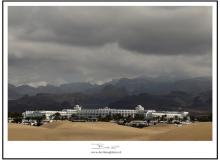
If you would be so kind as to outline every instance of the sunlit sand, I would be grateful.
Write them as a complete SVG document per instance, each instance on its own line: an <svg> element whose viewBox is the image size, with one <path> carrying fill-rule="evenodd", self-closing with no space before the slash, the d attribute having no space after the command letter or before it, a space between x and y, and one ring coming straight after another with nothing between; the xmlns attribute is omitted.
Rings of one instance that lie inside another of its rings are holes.
<svg viewBox="0 0 220 160"><path fill-rule="evenodd" d="M178 127L173 124L161 124L144 128L136 128L125 126L119 125L114 123L106 122L81 122L59 121L54 122L37 127L18 124L9 123L9 140L14 141L72 141L90 141L94 140L95 141L99 140L102 141L106 140L129 141L145 141L149 140L154 141L161 141L165 140L170 141L174 140L177 141L185 140L194 141L208 141L212 140L212 122L202 122L185 125Z"/></svg>

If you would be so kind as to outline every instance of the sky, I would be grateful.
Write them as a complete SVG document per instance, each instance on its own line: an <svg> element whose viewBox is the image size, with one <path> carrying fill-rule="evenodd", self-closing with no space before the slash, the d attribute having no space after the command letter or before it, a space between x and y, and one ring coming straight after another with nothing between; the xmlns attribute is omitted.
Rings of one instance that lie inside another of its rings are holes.
<svg viewBox="0 0 220 160"><path fill-rule="evenodd" d="M156 6L152 7L148 6L137 7L127 6L122 7L116 6L94 7L88 6L80 7L69 6L49 7L44 6L38 7L28 6L9 6L8 18L9 60L9 83L16 85L28 84L33 86L37 86L49 84L58 85L65 83L80 82L88 82L100 84L107 82L113 79L124 78L132 78L141 76L148 77L167 77L171 79L185 79L195 77L211 76L212 56L212 12L211 7L203 6L186 7L170 6L162 7Z"/></svg>

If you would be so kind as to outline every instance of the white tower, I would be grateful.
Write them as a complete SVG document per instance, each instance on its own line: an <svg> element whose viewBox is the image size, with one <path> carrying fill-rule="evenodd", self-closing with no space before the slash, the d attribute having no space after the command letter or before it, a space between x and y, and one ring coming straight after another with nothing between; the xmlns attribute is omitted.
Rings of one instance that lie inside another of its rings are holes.
<svg viewBox="0 0 220 160"><path fill-rule="evenodd" d="M81 111L81 107L79 105L75 105L74 108L74 110Z"/></svg>
<svg viewBox="0 0 220 160"><path fill-rule="evenodd" d="M141 111L145 110L143 109L145 108L140 105L137 105L135 108L135 110Z"/></svg>

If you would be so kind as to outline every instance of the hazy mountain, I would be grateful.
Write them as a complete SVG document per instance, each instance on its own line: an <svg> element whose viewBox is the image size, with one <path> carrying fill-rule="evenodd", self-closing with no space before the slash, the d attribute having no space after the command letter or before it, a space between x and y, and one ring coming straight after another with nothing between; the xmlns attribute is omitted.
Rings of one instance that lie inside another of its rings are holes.
<svg viewBox="0 0 220 160"><path fill-rule="evenodd" d="M72 83L70 84L64 84L59 86L49 85L36 87L32 87L28 85L23 85L16 87L13 85L9 84L8 89L9 87L9 99L13 99L20 98L25 95L33 96L34 95L41 93L61 94L67 93L84 92L88 92L86 91L96 87L96 85L93 85L89 83ZM16 97L15 95L16 92Z"/></svg>
<svg viewBox="0 0 220 160"><path fill-rule="evenodd" d="M172 90L180 90L185 92L194 93L196 94L201 92L210 91L212 88L212 79L209 77L199 77L197 78L181 80L174 82L173 87L172 85Z"/></svg>
<svg viewBox="0 0 220 160"><path fill-rule="evenodd" d="M142 78L128 79L126 78L120 79L114 83L115 86L122 87L126 88L131 95L136 94L144 93L157 94L164 94L168 93L172 91L183 91L189 93L197 94L200 92L206 91L211 89L212 87L211 78L207 77L197 77L199 78L194 78L190 79L182 80L171 81L167 79L149 78Z"/></svg>
<svg viewBox="0 0 220 160"><path fill-rule="evenodd" d="M208 106L210 106L211 103L212 105L212 91L210 90L211 91L202 92L195 96L194 96L192 104L192 106L195 106L195 110L198 106L198 108L207 109L207 105ZM211 112L211 110L213 108L210 108L212 107L208 108Z"/></svg>
<svg viewBox="0 0 220 160"><path fill-rule="evenodd" d="M21 98L19 97L22 97L22 94L18 93L16 90L16 86L9 84L8 87L8 94L9 100Z"/></svg>
<svg viewBox="0 0 220 160"><path fill-rule="evenodd" d="M172 82L166 81L160 81L150 78L145 78L139 77L141 78L130 79L124 78L117 80L119 81L114 81L113 84L118 87L122 87L126 88L126 89L130 95L144 93L158 94L165 93L169 93L171 88Z"/></svg>
<svg viewBox="0 0 220 160"><path fill-rule="evenodd" d="M124 78L111 81L102 85L99 85L87 83L77 83L65 84L58 86L48 85L35 88L27 85L16 87L13 85L9 85L9 111L17 111L21 112L30 109L45 109L56 110L64 108L69 108L76 104L82 105L86 108L97 108L107 106L115 108L134 108L135 105L140 104L149 109L171 110L184 109L198 111L211 111L212 105L212 87L211 79L207 77L196 78L183 80L169 81L166 79L160 80L152 78L140 77L141 78L130 79Z"/></svg>
<svg viewBox="0 0 220 160"><path fill-rule="evenodd" d="M15 100L9 100L9 111L20 112L27 110L41 110L39 109L48 110L60 110L64 108L72 108L75 104L79 104L86 108L102 108L106 106L113 108L120 108L133 109L137 104L141 104L143 106L147 109L166 110L186 110L190 111L191 110L195 112L211 112L212 106L212 94L209 92L202 92L196 96L181 91L177 91L166 94L156 95L145 93L140 94L136 95L128 95L125 89L121 88L121 89L116 88L112 86L109 86L104 89L98 93L92 95L83 93L61 94L38 94L34 96L25 96L19 99Z"/></svg>
<svg viewBox="0 0 220 160"><path fill-rule="evenodd" d="M80 92L86 92L86 91L94 88L98 85L87 83L71 83L69 84L65 84L61 85L58 87L61 91L61 92L65 93Z"/></svg>
<svg viewBox="0 0 220 160"><path fill-rule="evenodd" d="M35 95L39 93L52 93L54 94L73 93L79 92L84 93L88 93L92 94L100 92L104 88L109 85L111 85L117 88L124 88L129 95L136 95L141 93L158 94L167 94L173 91L183 91L187 93L194 94L198 94L198 93L207 91L212 89L212 85L211 78L207 77L202 77L189 79L172 81L168 79L164 78L151 78L141 77L137 78L131 79L126 78L116 79L102 85L99 85L87 83L75 83L65 84L58 86L48 85L35 88L27 85L24 85L16 87L9 84L9 99L19 98L24 95Z"/></svg>

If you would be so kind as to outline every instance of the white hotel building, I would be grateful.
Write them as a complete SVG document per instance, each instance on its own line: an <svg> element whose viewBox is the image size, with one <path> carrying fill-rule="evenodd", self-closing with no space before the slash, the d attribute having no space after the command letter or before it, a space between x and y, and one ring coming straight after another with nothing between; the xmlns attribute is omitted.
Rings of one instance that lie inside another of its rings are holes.
<svg viewBox="0 0 220 160"><path fill-rule="evenodd" d="M154 117L160 117L165 116L168 118L176 118L174 117L182 118L187 116L188 114L188 112L178 112L160 111L158 112L154 110L145 110L143 109L145 108L140 105L136 106L134 110L128 109L112 109L107 107L98 109L80 109L82 108L78 105L77 105L72 109L64 109L60 111L26 111L22 113L23 117L25 118L29 117L29 118L33 117L37 117L45 115L46 119L50 120L55 113L60 113L61 116L69 118L74 114L79 117L82 118L92 118L105 117L108 115L114 115L119 114L124 117L126 117L130 116L135 117L136 114L144 115L145 119L150 119Z"/></svg>
<svg viewBox="0 0 220 160"><path fill-rule="evenodd" d="M166 116L166 118L169 118L167 119L172 118L173 118L177 117L181 119L188 116L189 112L181 112L167 111L156 111L158 112L153 112L152 115L154 117L159 117Z"/></svg>
<svg viewBox="0 0 220 160"><path fill-rule="evenodd" d="M76 114L76 115L80 112L81 108L81 106L80 108L77 104L74 108L75 109L64 109L60 111L46 111L42 110L36 111L26 111L22 113L23 118L25 118L30 117L28 118L34 117L38 117L46 115L45 116L48 121L49 120L51 119L54 114L59 113L60 113L60 115L64 117L64 116L68 118L70 118L72 114Z"/></svg>
<svg viewBox="0 0 220 160"><path fill-rule="evenodd" d="M134 114L142 113L143 115L144 111L144 108L142 106L138 105L139 106L135 107L135 110L123 109L112 109L107 107L98 109L87 109L81 110L78 114L79 117L87 118L91 118L106 117L108 115L114 115L119 114L124 117L128 117L129 115L133 117L136 115Z"/></svg>

